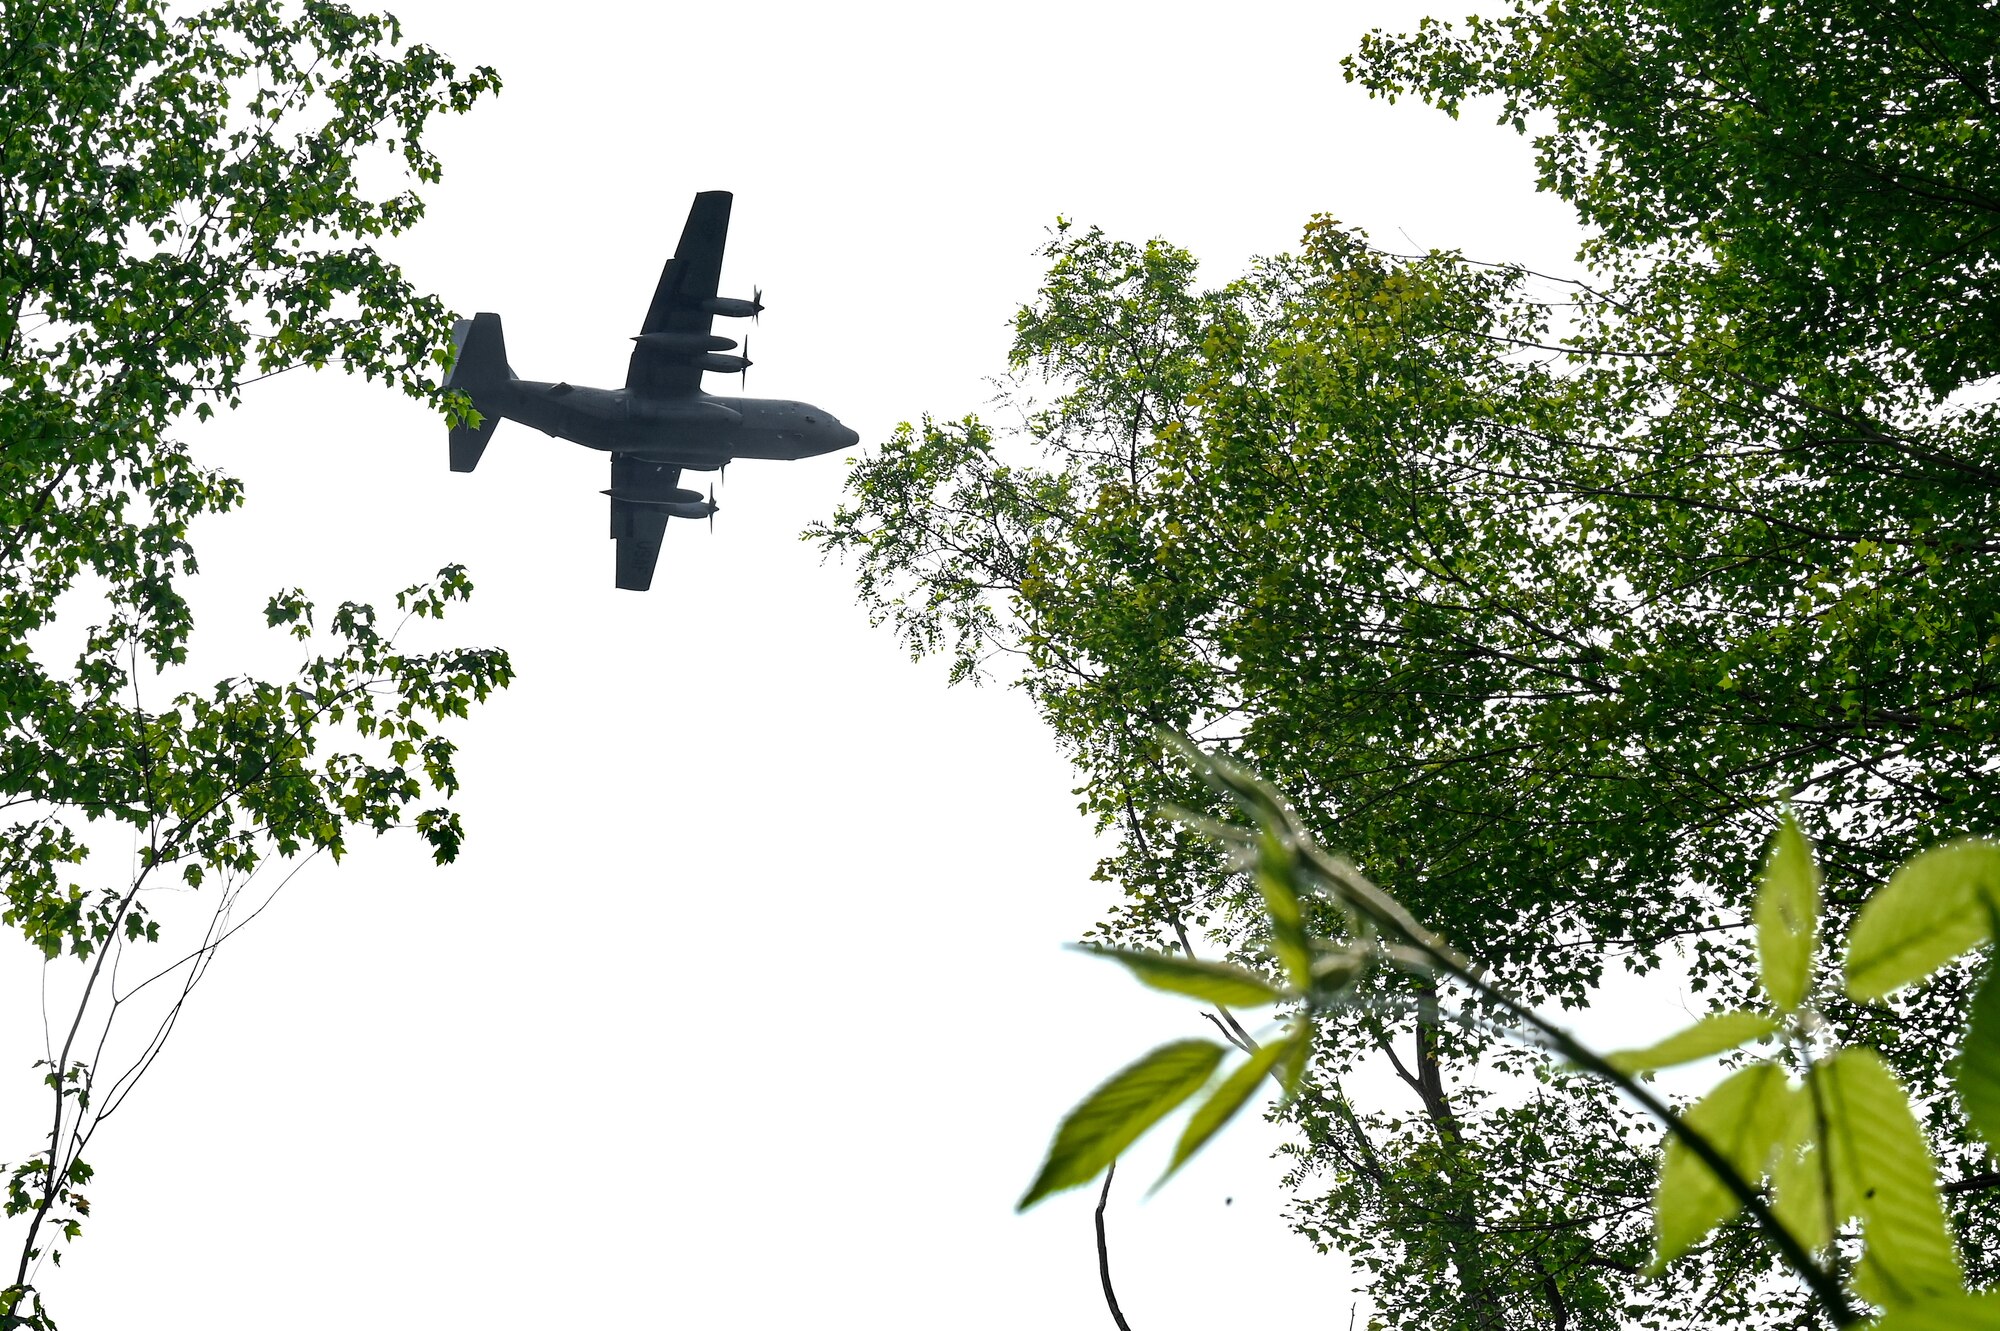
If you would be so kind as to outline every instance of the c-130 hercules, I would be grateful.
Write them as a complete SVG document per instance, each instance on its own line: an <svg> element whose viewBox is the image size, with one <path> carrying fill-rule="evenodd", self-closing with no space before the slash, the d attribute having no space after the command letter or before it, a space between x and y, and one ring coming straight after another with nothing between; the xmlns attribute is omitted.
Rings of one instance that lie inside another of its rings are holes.
<svg viewBox="0 0 2000 1331"><path fill-rule="evenodd" d="M677 249L665 266L632 353L624 389L600 389L519 379L507 365L500 316L487 312L457 323L454 332L455 359L444 386L466 393L484 420L477 429L465 425L450 430L450 469L472 472L502 416L611 455L611 535L616 541L616 587L632 590L649 589L669 517L712 519L717 507L712 496L678 487L682 469L715 470L738 458L794 460L853 446L859 436L821 408L797 401L714 397L702 392L703 372L738 373L750 367L747 355L728 355L736 341L711 334L712 317L754 317L762 311L761 292L748 301L716 295L733 195L723 190L696 194Z"/></svg>

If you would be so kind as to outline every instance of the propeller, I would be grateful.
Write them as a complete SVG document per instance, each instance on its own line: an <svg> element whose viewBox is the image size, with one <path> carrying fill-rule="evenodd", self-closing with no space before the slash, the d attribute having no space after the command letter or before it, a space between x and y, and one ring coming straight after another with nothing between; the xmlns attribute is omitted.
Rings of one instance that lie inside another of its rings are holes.
<svg viewBox="0 0 2000 1331"><path fill-rule="evenodd" d="M763 307L761 296L761 287L753 285L753 315L753 325L760 321L760 317ZM747 351L747 337L746 339L746 353Z"/></svg>
<svg viewBox="0 0 2000 1331"><path fill-rule="evenodd" d="M743 339L742 352L743 365L740 374L740 391L747 391L747 371L752 363L750 356L750 340L747 333Z"/></svg>
<svg viewBox="0 0 2000 1331"><path fill-rule="evenodd" d="M714 488L712 484L709 488L709 509L708 518L711 535L713 534L715 513L717 508L714 496Z"/></svg>

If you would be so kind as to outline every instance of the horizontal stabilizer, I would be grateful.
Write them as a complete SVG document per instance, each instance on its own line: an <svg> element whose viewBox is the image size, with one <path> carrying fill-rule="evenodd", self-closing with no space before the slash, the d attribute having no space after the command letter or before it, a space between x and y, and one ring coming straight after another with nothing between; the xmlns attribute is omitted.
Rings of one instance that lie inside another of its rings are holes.
<svg viewBox="0 0 2000 1331"><path fill-rule="evenodd" d="M443 387L466 394L483 418L481 427L457 426L450 430L450 467L453 472L473 472L500 419L495 403L505 404L505 393L496 391L516 377L507 364L501 322L497 314L482 312L470 320L459 320L453 328L454 351L451 369Z"/></svg>
<svg viewBox="0 0 2000 1331"><path fill-rule="evenodd" d="M498 423L499 417L488 415L478 430L468 426L453 427L450 431L450 467L453 472L472 472L476 467Z"/></svg>

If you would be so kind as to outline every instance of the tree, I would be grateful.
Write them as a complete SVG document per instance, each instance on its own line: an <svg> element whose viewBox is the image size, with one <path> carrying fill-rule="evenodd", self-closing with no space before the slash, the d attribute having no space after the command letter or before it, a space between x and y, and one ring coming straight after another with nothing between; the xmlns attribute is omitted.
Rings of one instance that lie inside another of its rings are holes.
<svg viewBox="0 0 2000 1331"><path fill-rule="evenodd" d="M1084 803L1119 839L1100 871L1124 890L1099 939L1192 950L1201 931L1232 960L1269 966L1259 914L1213 851L1154 812L1210 798L1160 759L1157 728L1185 730L1271 775L1314 835L1398 887L1410 908L1534 1003L1581 1004L1611 965L1642 973L1673 960L1725 1005L1752 992L1747 893L1773 800L1788 793L1822 847L1833 927L1844 927L1866 885L1939 834L1994 827L2000 595L1986 557L1995 501L1994 408L1963 392L1992 366L1983 342L1994 250L1980 191L2000 174L1979 78L1993 51L1970 7L1921 30L1875 15L1624 4L1517 7L1509 19L1366 41L1352 75L1442 102L1492 92L1518 124L1542 126L1543 177L1597 227L1582 282L1432 254L1394 255L1321 218L1299 248L1221 289L1199 290L1188 253L1059 226L1041 293L1017 318L1011 398L1023 428L1002 440L978 419L905 427L852 471L849 505L808 535L856 560L862 599L917 652L948 651L962 679L1002 652L1080 769ZM1440 1022L1421 978L1376 976L1379 1003L1342 1014L1293 1110L1297 1226L1371 1269L1389 1325L1717 1325L1790 1307L1739 1225L1657 1284L1641 1280L1653 1142L1615 1101L1476 1031ZM1975 1283L1995 1268L1994 1178L1941 1088L1968 987L1959 969L1878 1011L1832 999L1826 1014L1843 1040L1879 1047L1924 1107ZM1948 172L1963 206L1940 207L1926 189L1842 192L1892 164ZM1388 1062L1411 1107L1351 1105L1338 1088L1364 1058ZM1788 157L1808 123L1873 126L1845 159ZM1810 96L1777 97L1786 67L1815 70ZM1935 339L1941 306L1961 337Z"/></svg>
<svg viewBox="0 0 2000 1331"><path fill-rule="evenodd" d="M1269 1078L1287 1096L1297 1095L1324 1014L1357 1001L1358 980L1378 964L1416 972L1458 1008L1458 1018L1543 1046L1567 1060L1570 1075L1604 1079L1668 1130L1654 1203L1655 1267L1667 1267L1729 1218L1747 1211L1760 1237L1809 1292L1813 1320L1839 1328L1861 1324L1866 1304L1882 1308L1878 1328L2000 1327L2000 1290L1969 1291L1941 1203L1932 1157L1908 1095L1874 1049L1829 1047L1813 1005L1831 989L1820 969L1821 876L1795 819L1781 820L1754 899L1757 1006L1714 1013L1648 1047L1602 1054L1508 994L1350 864L1317 848L1281 796L1252 774L1169 738L1250 825L1188 819L1222 845L1262 898L1280 983L1244 967L1150 951L1100 950L1150 986L1215 1004L1221 1029L1248 1059L1211 1085L1226 1048L1206 1039L1163 1045L1105 1081L1066 1117L1019 1208L1112 1171L1122 1150L1184 1101L1197 1100L1161 1184L1235 1116ZM1995 938L2000 922L2000 843L1967 838L1917 855L1867 900L1842 951L1845 994L1864 1003L1925 978ZM1988 964L1955 1071L1955 1095L1966 1117L1989 1142L2000 1127L2000 1034L1992 1025L2000 992ZM1644 1084L1645 1073L1729 1053L1739 1066L1682 1113ZM1341 938L1315 937L1302 925L1308 900L1333 906L1345 925ZM1232 1014L1279 1005L1289 1019L1260 1044ZM1746 1048L1754 1043L1777 1054L1762 1060Z"/></svg>
<svg viewBox="0 0 2000 1331"><path fill-rule="evenodd" d="M1914 10L1837 1L1808 10L1702 0L1513 0L1499 18L1423 22L1413 35L1368 34L1345 73L1379 95L1412 94L1456 117L1468 98L1497 99L1501 122L1536 131L1540 186L1569 201L1595 233L1586 255L1687 320L1724 323L1763 369L1800 378L1836 399L1839 387L1881 392L1915 381L1936 398L2000 372L2000 298L1991 285L2000 188L1993 117L2000 102L2000 15L1976 0L1945 0Z"/></svg>
<svg viewBox="0 0 2000 1331"><path fill-rule="evenodd" d="M369 154L387 154L420 183L439 174L422 138L431 115L461 111L498 83L490 69L462 74L430 47L405 44L395 20L317 1L231 0L194 12L148 0L0 0L0 630L1 916L46 957L80 963L77 1006L58 1022L44 1076L52 1125L41 1149L10 1170L5 1212L24 1221L18 1262L0 1299L0 1325L49 1326L36 1275L88 1216L86 1145L155 1056L218 944L241 923L244 887L268 865L323 851L338 859L354 830L412 825L442 862L455 856L463 831L447 805L425 803L457 788L453 745L439 728L510 679L506 654L494 649L408 650L369 605L351 602L324 616L296 589L272 597L267 622L308 644L298 677L279 683L239 676L149 706L144 686L185 660L193 624L179 585L197 569L188 524L241 503L239 484L200 463L172 431L190 415L204 420L261 375L334 363L430 401L448 348L449 315L372 248L423 214L413 192L372 193L359 174ZM110 1024L135 1001L116 958L164 940L177 956L148 983L171 995L129 1066L99 1063ZM205 933L164 935L148 894L167 881L200 891L212 907ZM395 598L404 619L433 619L471 590L460 568ZM139 849L128 871L108 865L93 824L129 827Z"/></svg>

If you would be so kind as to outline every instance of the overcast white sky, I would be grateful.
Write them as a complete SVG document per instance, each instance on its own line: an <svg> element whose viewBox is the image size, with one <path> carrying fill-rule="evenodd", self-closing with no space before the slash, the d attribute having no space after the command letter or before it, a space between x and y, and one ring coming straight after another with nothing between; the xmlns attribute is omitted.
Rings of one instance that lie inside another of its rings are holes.
<svg viewBox="0 0 2000 1331"><path fill-rule="evenodd" d="M479 594L435 639L507 645L520 680L462 728L466 854L438 872L409 838L364 846L342 866L313 865L221 958L147 1085L94 1148L93 1221L48 1289L66 1329L379 1327L1105 1327L1084 1193L1011 1215L1057 1119L1098 1078L1159 1040L1197 1032L1196 1012L1062 950L1107 903L1062 757L1018 694L946 687L940 665L914 665L854 607L849 576L796 538L839 500L841 457L732 467L715 530L675 523L650 594L614 591L602 456L505 423L476 475L449 474L443 424L377 388L330 374L259 385L239 412L194 436L201 454L247 478L249 508L201 530L199 676L284 668L291 655L257 619L269 592L296 583L328 600L383 595L453 559L470 565ZM766 293L750 390L820 403L874 442L904 418L976 410L1003 361L1011 311L1035 289L1036 248L1056 214L1190 246L1219 283L1325 210L1376 235L1563 268L1577 240L1565 208L1534 194L1528 146L1485 122L1370 101L1338 78L1338 59L1367 27L1413 25L1423 4L532 4L401 0L410 34L504 75L505 93L434 133L448 173L400 258L459 311L500 311L514 368L525 376L616 386L652 286L697 189L737 192L723 294ZM1226 1309L1310 1300L1345 1327L1353 1280L1283 1228L1270 1131L1249 1123L1147 1202L1162 1150L1137 1153L1112 1202L1112 1259L1136 1331L1206 1325ZM38 1023L7 1022L0 1109L7 1159L34 1149ZM0 1001L31 1015L39 969L20 943L0 951Z"/></svg>

